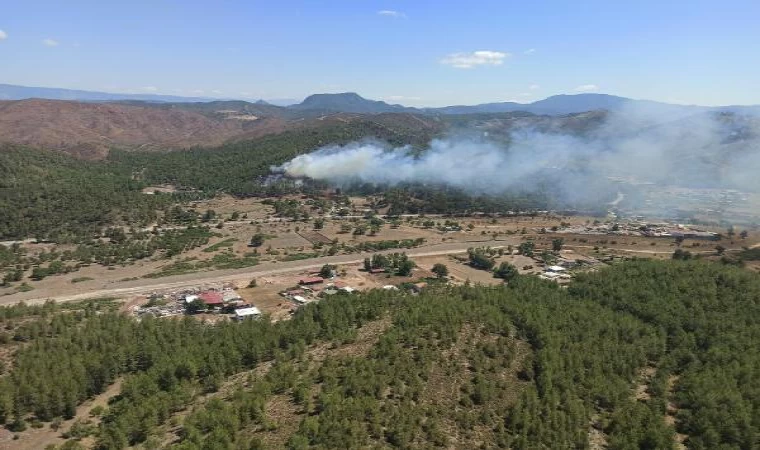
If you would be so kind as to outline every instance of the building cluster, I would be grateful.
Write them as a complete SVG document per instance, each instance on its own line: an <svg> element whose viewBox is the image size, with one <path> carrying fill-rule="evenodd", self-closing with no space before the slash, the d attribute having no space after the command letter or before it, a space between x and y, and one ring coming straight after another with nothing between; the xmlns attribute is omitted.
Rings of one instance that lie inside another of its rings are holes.
<svg viewBox="0 0 760 450"><path fill-rule="evenodd" d="M561 251L551 263L547 263L537 256L533 258L537 266L541 268L541 272L537 276L542 279L555 281L559 283L566 283L573 279L575 273L579 271L585 271L592 270L604 264L599 259L584 255L578 255L571 251Z"/></svg>
<svg viewBox="0 0 760 450"><path fill-rule="evenodd" d="M357 290L344 282L339 280L325 279L314 274L311 275L300 279L297 287L282 291L280 294L299 305L302 305L319 299L325 296L337 294L341 292L349 294Z"/></svg>
<svg viewBox="0 0 760 450"><path fill-rule="evenodd" d="M592 224L568 226L558 229L555 233L572 234L627 236L658 237L667 238L675 238L679 237L691 239L695 239L714 240L718 239L718 234L713 232L697 229L693 227L679 224L665 223L651 223L640 221L633 221L629 222L608 222L604 223L598 222Z"/></svg>
<svg viewBox="0 0 760 450"><path fill-rule="evenodd" d="M262 313L259 309L243 300L233 287L226 286L220 289L213 288L205 289L190 289L164 294L153 294L147 305L136 308L135 312L138 317L149 315L156 317L165 317L186 314L208 313L213 314L226 315L235 320L260 317Z"/></svg>

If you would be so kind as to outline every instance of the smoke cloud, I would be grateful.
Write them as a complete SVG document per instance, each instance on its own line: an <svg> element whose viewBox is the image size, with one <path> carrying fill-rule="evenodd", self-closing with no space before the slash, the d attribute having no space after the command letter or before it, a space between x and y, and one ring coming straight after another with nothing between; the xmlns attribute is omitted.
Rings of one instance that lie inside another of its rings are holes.
<svg viewBox="0 0 760 450"><path fill-rule="evenodd" d="M512 190L528 191L553 185L561 200L570 202L599 197L600 182L608 181L606 198L616 198L618 186L633 186L651 183L659 185L739 189L760 192L760 123L757 118L731 114L697 113L636 107L613 113L591 113L560 117L535 116L517 120L474 121L472 129L432 141L427 150L416 152L410 147L391 148L382 143L370 141L357 142L344 146L328 146L295 158L278 168L289 176L328 181L338 185L359 182L392 185L403 183L418 183L454 186L476 194L497 194Z"/></svg>

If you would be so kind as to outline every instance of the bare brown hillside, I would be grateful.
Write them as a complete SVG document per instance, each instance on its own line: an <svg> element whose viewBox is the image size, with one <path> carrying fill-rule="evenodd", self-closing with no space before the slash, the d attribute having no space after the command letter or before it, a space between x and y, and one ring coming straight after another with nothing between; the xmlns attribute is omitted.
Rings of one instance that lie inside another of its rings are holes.
<svg viewBox="0 0 760 450"><path fill-rule="evenodd" d="M175 148L218 145L253 128L256 120L240 120L209 117L200 113L181 109L165 109L131 105L104 103L88 103L35 99L28 100L0 102L0 141L64 150L76 156L94 159L104 157L110 147L153 148Z"/></svg>
<svg viewBox="0 0 760 450"><path fill-rule="evenodd" d="M360 121L401 133L412 129L423 134L440 130L443 126L435 119L407 114L388 114L368 115L344 113L328 113L323 115L312 111L290 113L284 108L273 107L265 108L243 102L220 102L205 104L170 104L85 103L70 101L32 99L16 101L0 101L0 143L4 142L60 150L78 157L89 159L100 159L106 156L110 148L139 149L179 149L197 146L214 147L231 140L251 139L299 128L313 128Z"/></svg>

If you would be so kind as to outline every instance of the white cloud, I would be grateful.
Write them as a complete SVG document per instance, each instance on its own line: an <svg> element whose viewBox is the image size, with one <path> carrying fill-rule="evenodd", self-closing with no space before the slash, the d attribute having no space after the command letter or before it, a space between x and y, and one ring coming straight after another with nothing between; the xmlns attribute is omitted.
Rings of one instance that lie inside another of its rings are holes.
<svg viewBox="0 0 760 450"><path fill-rule="evenodd" d="M403 12L392 10L381 10L377 12L378 15L387 17L398 18L407 18L407 17Z"/></svg>
<svg viewBox="0 0 760 450"><path fill-rule="evenodd" d="M483 50L469 53L457 53L449 54L440 61L441 64L448 65L457 68L468 69L476 66L487 65L495 66L502 65L505 59L511 56L509 53Z"/></svg>
<svg viewBox="0 0 760 450"><path fill-rule="evenodd" d="M577 92L591 92L599 90L598 86L594 84L584 84L586 85L581 85L576 87L574 90Z"/></svg>
<svg viewBox="0 0 760 450"><path fill-rule="evenodd" d="M531 48L529 49L528 49L523 52L525 55L529 55L535 53L536 51L536 49L535 48Z"/></svg>
<svg viewBox="0 0 760 450"><path fill-rule="evenodd" d="M157 92L158 90L158 88L154 86L144 86L146 87L141 87L140 90L146 92Z"/></svg>
<svg viewBox="0 0 760 450"><path fill-rule="evenodd" d="M523 98L527 97L531 97L533 94L529 92L525 92L518 94L519 97L523 97Z"/></svg>
<svg viewBox="0 0 760 450"><path fill-rule="evenodd" d="M47 38L42 41L43 45L51 47L54 47L59 45L59 42L53 39Z"/></svg>
<svg viewBox="0 0 760 450"><path fill-rule="evenodd" d="M540 85L536 84L531 84L529 87L530 90L536 90L540 89Z"/></svg>
<svg viewBox="0 0 760 450"><path fill-rule="evenodd" d="M199 89L197 89L192 91L193 94L204 94L205 92L206 91Z"/></svg>
<svg viewBox="0 0 760 450"><path fill-rule="evenodd" d="M0 30L0 41L5 40L7 37L7 33L6 33L2 30Z"/></svg>
<svg viewBox="0 0 760 450"><path fill-rule="evenodd" d="M210 91L214 94L222 94L223 92L223 91L215 89L215 90Z"/></svg>

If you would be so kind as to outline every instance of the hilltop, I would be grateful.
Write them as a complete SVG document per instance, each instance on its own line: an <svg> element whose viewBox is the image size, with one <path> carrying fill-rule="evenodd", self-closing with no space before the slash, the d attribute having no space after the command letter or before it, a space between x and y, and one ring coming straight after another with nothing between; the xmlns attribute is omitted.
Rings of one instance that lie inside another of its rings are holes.
<svg viewBox="0 0 760 450"><path fill-rule="evenodd" d="M237 101L220 101L196 103L165 103L155 104L138 101L126 101L114 103L96 103L35 99L12 101L0 101L0 142L26 145L57 150L86 159L103 159L113 147L128 150L167 150L197 147L217 147L228 142L250 139L291 130L316 129L361 121L368 121L390 129L416 127L421 129L440 128L438 124L430 118L380 114L369 116L340 113L327 113L310 110L299 112L276 106Z"/></svg>

